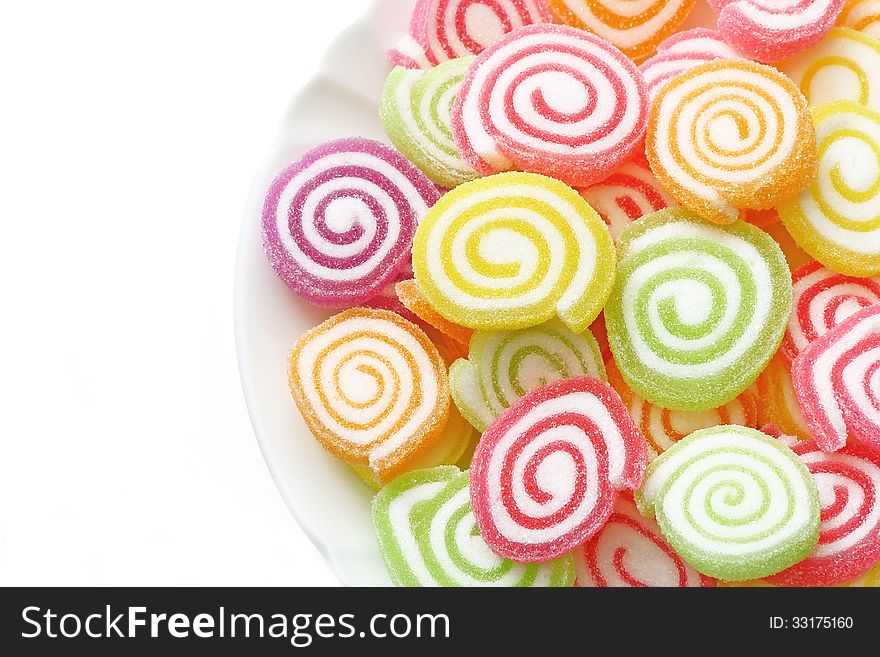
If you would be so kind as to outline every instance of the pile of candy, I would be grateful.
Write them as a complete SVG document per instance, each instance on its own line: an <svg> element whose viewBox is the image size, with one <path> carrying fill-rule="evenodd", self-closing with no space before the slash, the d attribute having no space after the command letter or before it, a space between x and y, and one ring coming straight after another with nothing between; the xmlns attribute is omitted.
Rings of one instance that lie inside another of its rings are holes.
<svg viewBox="0 0 880 657"><path fill-rule="evenodd" d="M319 145L279 174L266 197L262 222L266 255L278 275L302 300L342 311L296 341L288 363L293 399L317 440L377 491L372 509L376 533L391 579L398 585L605 586L878 586L880 563L880 40L880 4L868 0L711 0L719 28L677 31L696 0L417 0L409 34L395 50L379 110L393 147L356 137Z"/></svg>

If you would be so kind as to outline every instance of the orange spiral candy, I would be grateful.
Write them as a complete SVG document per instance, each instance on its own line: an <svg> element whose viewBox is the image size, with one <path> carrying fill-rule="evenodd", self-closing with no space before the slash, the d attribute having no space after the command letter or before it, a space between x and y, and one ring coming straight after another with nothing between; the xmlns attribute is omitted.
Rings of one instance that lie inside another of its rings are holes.
<svg viewBox="0 0 880 657"><path fill-rule="evenodd" d="M404 472L421 455L440 441L448 419L450 399L446 367L438 351L421 329L391 311L361 308L355 308L340 313L307 333L295 345L290 356L289 379L291 393L305 421L318 441L332 454L355 466L368 467L380 485Z"/></svg>
<svg viewBox="0 0 880 657"><path fill-rule="evenodd" d="M658 91L650 113L646 144L650 166L662 186L682 205L703 217L719 223L730 223L742 217L743 210L771 208L802 190L812 181L817 165L815 132L806 100L794 84L775 69L745 60L716 60L696 67L672 79Z"/></svg>

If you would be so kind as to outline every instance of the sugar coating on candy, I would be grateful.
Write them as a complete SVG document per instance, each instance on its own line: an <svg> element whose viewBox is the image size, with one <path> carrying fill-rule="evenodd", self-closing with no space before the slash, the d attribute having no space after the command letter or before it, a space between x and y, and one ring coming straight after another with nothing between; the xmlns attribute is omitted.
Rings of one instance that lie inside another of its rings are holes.
<svg viewBox="0 0 880 657"><path fill-rule="evenodd" d="M706 218L722 224L738 220L743 209L767 209L803 190L814 177L816 166L815 132L807 104L795 85L775 69L744 60L717 60L702 64L671 79L657 91L651 110L646 140L647 155L653 172L661 184L679 203Z"/></svg>
<svg viewBox="0 0 880 657"><path fill-rule="evenodd" d="M641 513L655 516L665 538L690 565L703 574L729 581L743 581L775 574L799 562L813 551L818 542L820 518L819 495L811 473L795 453L781 442L755 429L733 426L721 426L695 432L669 449L648 466L643 487L635 496Z"/></svg>
<svg viewBox="0 0 880 657"><path fill-rule="evenodd" d="M840 273L862 277L880 275L880 113L859 104L847 101L837 101L813 109L819 161L818 176L802 193L793 197L778 207L780 218L796 242L817 260Z"/></svg>
<svg viewBox="0 0 880 657"><path fill-rule="evenodd" d="M387 78L380 104L380 113L385 129L393 144L434 182L446 188L451 188L478 177L476 171L460 157L451 129L451 109L466 72L473 61L472 57L449 60L428 71L411 70L400 67L395 68Z"/></svg>
<svg viewBox="0 0 880 657"><path fill-rule="evenodd" d="M750 58L761 62L772 63L794 55L818 42L833 27L845 0L708 0L718 16L718 29L728 43Z"/></svg>
<svg viewBox="0 0 880 657"><path fill-rule="evenodd" d="M573 332L558 320L551 320L546 323L532 328L509 331L477 331L470 342L468 359L457 360L449 370L450 388L454 402L464 416L480 431L484 431L499 414L530 391L558 380L583 375L605 378L605 369L597 342L589 331L579 334Z"/></svg>
<svg viewBox="0 0 880 657"><path fill-rule="evenodd" d="M470 342L474 330L450 322L436 312L427 301L419 289L417 281L411 280L402 281L396 285L396 294L401 303L424 322L463 345L467 346Z"/></svg>
<svg viewBox="0 0 880 657"><path fill-rule="evenodd" d="M504 173L467 183L447 193L420 222L413 245L413 264L420 291L437 313L459 326L486 330L510 330L538 325L557 315L574 332L583 332L598 315L613 285L615 262L614 245L602 219L575 191L558 181L536 174Z"/></svg>
<svg viewBox="0 0 880 657"><path fill-rule="evenodd" d="M623 493L618 497L613 512L604 526L594 537L574 552L578 587L662 587L671 588L714 587L716 581L697 572L681 559L663 537L655 521L640 514L630 494Z"/></svg>
<svg viewBox="0 0 880 657"><path fill-rule="evenodd" d="M633 160L624 164L604 180L581 191L582 196L599 214L609 228L612 238L616 240L627 225L645 215L677 205L659 184L647 164L637 160Z"/></svg>
<svg viewBox="0 0 880 657"><path fill-rule="evenodd" d="M655 97L657 91L667 82L678 75L703 63L717 59L734 59L742 56L724 42L720 34L716 31L705 28L693 28L693 29L677 33L668 38L658 45L657 54L644 62L639 67L644 76L651 98Z"/></svg>
<svg viewBox="0 0 880 657"><path fill-rule="evenodd" d="M754 428L758 427L758 398L752 388L720 407L703 411L677 411L661 407L642 398L636 394L627 386L614 362L607 364L608 381L621 397L628 409L631 416L646 439L649 463L670 447L695 431L720 425L739 425Z"/></svg>
<svg viewBox="0 0 880 657"><path fill-rule="evenodd" d="M847 584L850 587L857 587L880 588L880 562L874 568L864 575Z"/></svg>
<svg viewBox="0 0 880 657"><path fill-rule="evenodd" d="M297 295L314 304L331 307L345 307L362 303L378 293L406 266L416 226L421 218L440 196L438 188L398 152L378 142L356 138L329 142L310 151L280 174L273 183L266 198L262 218L264 250L275 272Z"/></svg>
<svg viewBox="0 0 880 657"><path fill-rule="evenodd" d="M837 24L841 26L854 29L876 39L880 38L880 0L849 0L845 4L838 18Z"/></svg>
<svg viewBox="0 0 880 657"><path fill-rule="evenodd" d="M631 58L637 61L651 55L661 42L675 30L687 17L695 5L695 0L641 0L634 2L630 0L548 0L552 9L559 19L565 24L592 32L613 44Z"/></svg>
<svg viewBox="0 0 880 657"><path fill-rule="evenodd" d="M781 586L828 586L846 582L864 574L880 561L880 454L853 441L835 454L824 453L815 441L795 441L792 447L811 472L818 488L821 507L821 521L818 547L805 560L767 579L770 583Z"/></svg>
<svg viewBox="0 0 880 657"><path fill-rule="evenodd" d="M570 587L574 579L574 568L571 556L540 564L519 564L493 554L479 536L471 508L468 483L470 474L451 468L437 468L409 473L388 484L374 499L372 510L375 529L389 574L396 585L415 587L427 586Z"/></svg>
<svg viewBox="0 0 880 657"><path fill-rule="evenodd" d="M292 395L305 421L318 441L332 454L352 464L369 467L379 482L384 483L406 469L409 463L440 440L447 421L450 402L446 367L437 350L422 330L391 311L357 308L342 312L305 334L294 346L290 357L289 382Z"/></svg>
<svg viewBox="0 0 880 657"><path fill-rule="evenodd" d="M644 133L647 120L647 90L641 73L625 55L602 39L578 29L555 25L533 25L510 34L480 55L468 73L453 109L452 122L455 138L463 157L483 175L514 169L549 175L575 187L585 187L606 177L632 154Z"/></svg>
<svg viewBox="0 0 880 657"><path fill-rule="evenodd" d="M794 362L792 372L794 387L808 427L822 449L829 451L841 450L845 445L849 435L880 451L880 305L874 305L860 311L812 342L802 350Z"/></svg>
<svg viewBox="0 0 880 657"><path fill-rule="evenodd" d="M793 309L783 343L783 352L790 363L811 342L839 324L863 308L880 302L880 277L870 278L856 278L837 273L824 267L820 263L812 262L793 272Z"/></svg>
<svg viewBox="0 0 880 657"><path fill-rule="evenodd" d="M717 408L734 399L754 382L780 345L791 307L792 287L789 269L778 246L766 233L744 222L723 226L705 221L682 209L660 211L631 224L618 241L619 263L617 281L605 309L609 343L625 381L638 395L666 409L699 411Z"/></svg>
<svg viewBox="0 0 880 657"><path fill-rule="evenodd" d="M804 52L782 63L779 68L796 83L812 107L840 100L850 100L880 112L880 42L864 34L848 28L833 28L821 42Z"/></svg>
<svg viewBox="0 0 880 657"><path fill-rule="evenodd" d="M637 488L641 483L647 460L644 440L628 415L619 397L607 383L592 377L576 377L559 381L529 393L501 414L486 431L477 446L471 470L471 499L481 536L496 554L521 562L544 561L567 553L595 535L611 514L618 491Z"/></svg>
<svg viewBox="0 0 880 657"><path fill-rule="evenodd" d="M758 402L758 413L759 425L770 424L777 426L785 434L794 436L799 439L807 440L811 437L797 399L789 369L789 365L781 351L772 359L755 384Z"/></svg>
<svg viewBox="0 0 880 657"><path fill-rule="evenodd" d="M780 221L767 225L758 225L775 240L782 250L789 265L790 269L795 270L815 260L799 246L791 236L787 229ZM749 218L747 213L746 220Z"/></svg>

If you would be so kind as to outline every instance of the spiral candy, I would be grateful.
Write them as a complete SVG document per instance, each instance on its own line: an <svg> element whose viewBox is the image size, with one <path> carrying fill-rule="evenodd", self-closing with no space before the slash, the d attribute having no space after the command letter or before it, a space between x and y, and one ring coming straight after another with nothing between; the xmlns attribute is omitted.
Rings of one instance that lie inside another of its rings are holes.
<svg viewBox="0 0 880 657"><path fill-rule="evenodd" d="M462 414L480 431L484 431L499 414L530 391L558 380L580 375L588 375L605 379L605 369L597 342L589 331L579 334L574 333L556 319L536 327L512 331L477 331L471 339L468 358L455 361L449 372L452 397Z"/></svg>
<svg viewBox="0 0 880 657"><path fill-rule="evenodd" d="M380 105L380 113L387 133L396 147L434 182L449 189L477 177L476 171L461 158L451 132L451 108L467 70L473 61L472 57L449 60L428 71L417 71L396 67L386 81Z"/></svg>
<svg viewBox="0 0 880 657"><path fill-rule="evenodd" d="M847 0L838 18L837 24L841 26L854 29L876 39L880 37L880 0Z"/></svg>
<svg viewBox="0 0 880 657"><path fill-rule="evenodd" d="M722 426L696 432L665 452L648 466L644 485L635 498L643 514L655 516L665 538L688 563L703 574L729 581L751 580L775 574L800 561L812 552L818 541L820 514L817 488L810 473L794 452L782 443L755 429L732 426Z"/></svg>
<svg viewBox="0 0 880 657"><path fill-rule="evenodd" d="M804 189L813 177L816 163L815 134L807 105L796 87L775 69L744 60L718 60L702 64L671 79L657 91L650 114L646 143L647 153L651 168L659 181L679 203L706 218L721 223L737 221L743 209L766 209Z"/></svg>
<svg viewBox="0 0 880 657"><path fill-rule="evenodd" d="M449 396L446 368L436 348L419 328L390 311L356 308L342 312L305 334L294 346L290 359L289 380L291 393L305 421L318 441L332 454L352 464L369 467L379 483L384 483L407 467L409 463L440 440L448 418Z"/></svg>
<svg viewBox="0 0 880 657"><path fill-rule="evenodd" d="M576 192L560 182L536 174L506 173L467 183L446 194L423 219L418 228L413 247L413 266L421 293L439 314L459 326L487 330L505 330L532 327L558 315L576 334L584 331L600 312L613 282L615 259L613 243L602 220Z"/></svg>
<svg viewBox="0 0 880 657"><path fill-rule="evenodd" d="M640 515L631 495L621 494L618 498L612 514L599 533L575 551L574 556L577 573L577 587L715 587L715 581L698 573L680 558L663 537L655 521Z"/></svg>
<svg viewBox="0 0 880 657"><path fill-rule="evenodd" d="M638 395L667 409L699 411L723 406L750 386L776 351L783 335L791 306L791 277L783 256L775 242L764 231L742 222L725 227L701 220L682 209L660 211L634 223L624 231L618 244L621 260L616 284L605 310L610 345L625 381Z"/></svg>
<svg viewBox="0 0 880 657"><path fill-rule="evenodd" d="M377 142L365 139L345 139L325 144L307 153L297 162L286 169L275 179L266 198L262 218L264 251L278 276L303 299L320 306L345 307L367 301L392 281L406 264L417 223L440 196L438 188L399 153Z"/></svg>
<svg viewBox="0 0 880 657"><path fill-rule="evenodd" d="M880 305L873 305L858 312L808 345L795 359L792 370L794 387L809 429L821 448L826 451L835 451L843 448L850 435L880 450Z"/></svg>
<svg viewBox="0 0 880 657"><path fill-rule="evenodd" d="M857 278L835 273L816 262L812 262L793 273L793 309L783 343L783 352L791 363L807 345L863 308L880 302L880 277L870 278Z"/></svg>
<svg viewBox="0 0 880 657"><path fill-rule="evenodd" d="M619 50L589 33L565 26L533 25L510 34L480 55L468 73L454 106L452 117L453 133L463 156L480 174L487 175L515 168L554 177L576 187L585 187L607 176L631 155L643 135L647 120L647 92L641 73Z"/></svg>
<svg viewBox="0 0 880 657"><path fill-rule="evenodd" d="M686 71L706 62L718 59L735 59L741 56L725 43L718 32L704 28L693 28L693 29L675 34L658 45L657 54L642 63L639 68L643 74L651 98L655 97L657 91L668 81Z"/></svg>
<svg viewBox="0 0 880 657"><path fill-rule="evenodd" d="M862 277L880 275L880 113L848 101L838 101L813 109L819 154L819 176L805 191L778 207L779 215L788 230L801 247L824 265L843 274Z"/></svg>
<svg viewBox="0 0 880 657"><path fill-rule="evenodd" d="M634 60L640 60L652 54L662 40L673 32L687 17L695 5L695 0L640 0L636 2L629 0L548 0L551 8L561 21L568 25L593 32L613 44Z"/></svg>
<svg viewBox="0 0 880 657"><path fill-rule="evenodd" d="M727 42L750 58L760 62L771 63L792 56L818 42L833 27L845 0L740 0L708 0L718 16L718 27Z"/></svg>
<svg viewBox="0 0 880 657"><path fill-rule="evenodd" d="M521 562L545 561L567 553L590 538L602 527L612 511L618 490L633 489L640 485L646 464L645 442L629 417L619 397L608 384L592 377L577 377L558 381L529 393L500 415L486 431L477 446L471 470L471 500L482 538L496 554Z"/></svg>
<svg viewBox="0 0 880 657"><path fill-rule="evenodd" d="M834 454L824 453L815 441L803 441L793 445L792 449L806 464L817 484L822 508L819 542L813 553L803 561L769 578L770 583L781 586L828 586L846 582L864 574L880 561L880 454L853 442Z"/></svg>

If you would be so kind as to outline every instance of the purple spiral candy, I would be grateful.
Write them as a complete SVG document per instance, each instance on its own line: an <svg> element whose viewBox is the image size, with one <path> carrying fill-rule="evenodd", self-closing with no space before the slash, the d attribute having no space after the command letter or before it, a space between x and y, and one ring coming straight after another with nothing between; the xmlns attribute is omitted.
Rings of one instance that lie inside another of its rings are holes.
<svg viewBox="0 0 880 657"><path fill-rule="evenodd" d="M297 295L316 305L339 308L361 304L376 295L406 266L418 222L440 197L440 190L400 153L376 141L353 138L329 142L310 151L280 174L270 188L263 210L263 243L268 259L276 273Z"/></svg>

